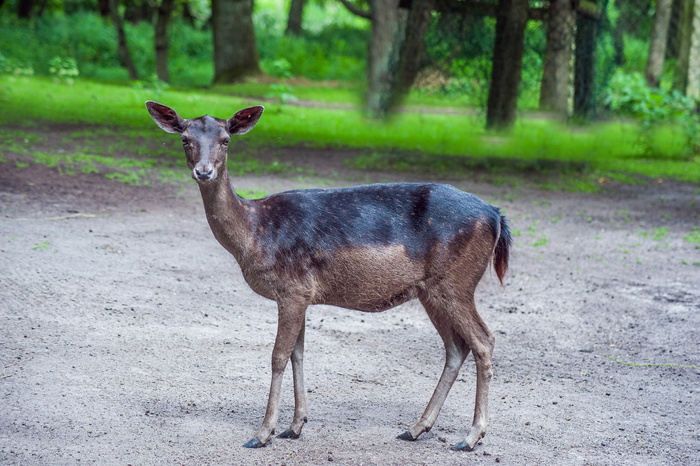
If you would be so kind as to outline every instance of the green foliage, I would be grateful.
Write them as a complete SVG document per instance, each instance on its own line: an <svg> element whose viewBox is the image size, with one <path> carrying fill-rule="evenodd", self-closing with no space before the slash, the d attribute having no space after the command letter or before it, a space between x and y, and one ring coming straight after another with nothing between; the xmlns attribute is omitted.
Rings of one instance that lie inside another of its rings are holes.
<svg viewBox="0 0 700 466"><path fill-rule="evenodd" d="M169 84L159 79L157 75L153 72L147 80L141 80L132 82L132 86L136 89L140 89L152 92L155 97L160 96L162 92L170 88Z"/></svg>
<svg viewBox="0 0 700 466"><path fill-rule="evenodd" d="M0 74L7 74L15 76L31 76L35 73L33 67L29 64L24 63L18 60L12 58L8 58L0 51Z"/></svg>
<svg viewBox="0 0 700 466"><path fill-rule="evenodd" d="M55 81L67 84L73 84L75 79L79 76L79 71L75 59L71 57L64 58L59 56L56 56L49 61L49 72Z"/></svg>
<svg viewBox="0 0 700 466"><path fill-rule="evenodd" d="M425 79L421 84L424 88L418 91L448 98L467 98L466 105L485 108L492 65L491 60L493 43L495 35L495 21L491 18L460 17L446 14L437 14L432 17L425 38L427 68L435 74L434 78Z"/></svg>
<svg viewBox="0 0 700 466"><path fill-rule="evenodd" d="M80 75L86 77L124 81L128 80L127 71L121 67L117 56L116 33L112 23L91 12L78 11L69 16L61 13L48 14L26 21L21 21L10 15L0 15L0 48L5 54L5 60L18 69L35 69L38 75L56 75L54 57L71 57L75 62L73 67L64 61L58 68L63 70L80 69ZM210 32L193 28L180 19L172 22L170 34L172 38L170 48L170 66L174 85L206 86L211 83L213 72L211 63L212 47ZM151 76L155 68L155 62L152 25L144 22L136 24L126 22L125 27L130 50L140 76ZM18 42L24 46L17 47Z"/></svg>
<svg viewBox="0 0 700 466"><path fill-rule="evenodd" d="M286 104L290 102L294 102L298 100L294 94L292 88L288 83L284 81L270 85L270 92L264 96L270 98L277 98L282 104ZM270 64L268 73L273 76L286 80L292 77L291 69L291 65L284 57L279 59L275 60Z"/></svg>
<svg viewBox="0 0 700 466"><path fill-rule="evenodd" d="M284 33L288 16L288 8L280 8L279 0L256 0L253 18L256 29L256 37L263 71L273 76L277 76L275 62L280 59L287 60L290 76L307 78L313 80L362 80L365 75L365 61L369 37L369 21L352 15L338 2L333 1L307 2L304 9L304 30L301 37L287 37Z"/></svg>
<svg viewBox="0 0 700 466"><path fill-rule="evenodd" d="M450 100L458 99L466 105L486 108L492 68L493 45L495 37L495 22L493 18L460 17L456 15L437 14L432 17L426 36L426 67L442 78L430 80L420 83L427 88L419 91L440 95ZM542 58L545 46L545 28L539 22L529 22L526 28L521 81L519 87L518 108L523 109L537 109L539 98L539 88L542 71Z"/></svg>
<svg viewBox="0 0 700 466"><path fill-rule="evenodd" d="M637 72L641 73L645 71L649 52L649 39L644 37L644 39L626 35L624 43L624 61L623 68L627 73Z"/></svg>
<svg viewBox="0 0 700 466"><path fill-rule="evenodd" d="M675 124L682 129L684 138L682 155L693 154L700 150L700 118L695 110L698 103L676 90L668 92L658 89L649 89L643 76L639 73L630 73L618 72L612 78L605 101L609 108L617 113L636 117L640 122L639 131L639 141L643 148L646 155L654 157L669 157L669 151L659 146L659 128L663 129L665 124Z"/></svg>
<svg viewBox="0 0 700 466"><path fill-rule="evenodd" d="M367 49L368 31L337 26L332 26L316 34L307 32L301 37L294 37L260 34L258 40L261 66L266 73L272 76L283 77L302 77L313 80L360 80L364 78L366 65L365 58ZM284 71L285 76L279 76L279 60L284 60L288 65Z"/></svg>
<svg viewBox="0 0 700 466"><path fill-rule="evenodd" d="M58 69L80 69L80 76L125 82L128 78L126 70L120 66L117 55L116 32L111 22L94 13L78 9L67 15L60 12L48 13L24 22L11 15L0 15L0 51L0 72L17 75L56 75L54 57L73 57L76 66L70 66L64 61ZM285 60L289 65L286 70L289 78L293 76L316 80L361 80L364 76L368 30L352 24L331 21L342 8L331 17L320 21L300 38L283 36L281 23L286 19L279 8L275 8L276 16L255 13L258 46L263 70L273 76L279 76L279 60ZM170 26L169 66L174 86L205 87L211 84L213 76L211 32L205 24L200 28L194 27L178 17ZM146 22L136 23L126 22L125 27L129 48L140 77L150 77L155 69L153 26ZM318 6L309 8L319 18Z"/></svg>

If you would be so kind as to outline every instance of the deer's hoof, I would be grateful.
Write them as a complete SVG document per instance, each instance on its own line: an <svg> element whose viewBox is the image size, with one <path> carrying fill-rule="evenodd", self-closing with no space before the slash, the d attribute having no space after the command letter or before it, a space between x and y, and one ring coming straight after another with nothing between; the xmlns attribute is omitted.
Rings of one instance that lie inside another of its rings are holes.
<svg viewBox="0 0 700 466"><path fill-rule="evenodd" d="M397 435L397 439L399 439L407 441L412 441L416 440L416 437L412 437L414 436L408 430L406 431L398 436Z"/></svg>
<svg viewBox="0 0 700 466"><path fill-rule="evenodd" d="M254 438L249 441L243 445L243 447L248 448L260 448L265 446L266 444L257 439L258 438Z"/></svg>
<svg viewBox="0 0 700 466"><path fill-rule="evenodd" d="M452 449L458 451L472 451L476 445L472 446L468 443L465 441L461 441L453 446Z"/></svg>
<svg viewBox="0 0 700 466"><path fill-rule="evenodd" d="M300 433L296 433L291 429L287 429L278 435L278 438L289 439L297 439L299 438L301 434Z"/></svg>

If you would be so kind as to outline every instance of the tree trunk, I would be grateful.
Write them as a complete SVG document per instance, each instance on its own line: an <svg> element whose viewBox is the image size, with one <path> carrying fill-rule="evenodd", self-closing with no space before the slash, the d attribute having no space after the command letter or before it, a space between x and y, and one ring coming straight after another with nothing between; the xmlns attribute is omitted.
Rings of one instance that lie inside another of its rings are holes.
<svg viewBox="0 0 700 466"><path fill-rule="evenodd" d="M657 0L656 10L654 16L654 22L650 45L646 70L646 76L647 84L651 87L659 87L660 83L660 79L663 69L664 64L672 4L673 0Z"/></svg>
<svg viewBox="0 0 700 466"><path fill-rule="evenodd" d="M366 114L373 118L385 119L399 106L410 89L420 68L424 45L424 39L434 5L434 0L376 0L371 4L372 18L372 34L368 64L368 89L366 99Z"/></svg>
<svg viewBox="0 0 700 466"><path fill-rule="evenodd" d="M118 53L119 59L121 63L127 70L131 80L139 80L138 74L129 51L124 28L123 21L118 10L118 0L109 0L110 15L117 31Z"/></svg>
<svg viewBox="0 0 700 466"><path fill-rule="evenodd" d="M697 100L700 99L700 0L694 0L692 27L688 61L688 74L686 91L686 95Z"/></svg>
<svg viewBox="0 0 700 466"><path fill-rule="evenodd" d="M624 40L624 35L629 29L627 18L623 14L618 18L614 28L613 28L609 17L606 13L603 18L606 23L606 27L612 28L611 34L613 41L614 56L613 61L615 67L620 67L624 66L625 62L624 47L625 49Z"/></svg>
<svg viewBox="0 0 700 466"><path fill-rule="evenodd" d="M48 2L48 0L41 0L41 2L38 9L37 8L36 15L38 17L42 17Z"/></svg>
<svg viewBox="0 0 700 466"><path fill-rule="evenodd" d="M700 2L697 0L684 0L682 4L681 24L679 24L679 54L677 63L676 76L674 83L674 87L689 96L697 98L700 97Z"/></svg>
<svg viewBox="0 0 700 466"><path fill-rule="evenodd" d="M34 0L19 0L17 4L17 12L18 18L28 19L31 17L32 11L34 8Z"/></svg>
<svg viewBox="0 0 700 466"><path fill-rule="evenodd" d="M674 59L678 57L678 52L679 46L678 42L679 34L679 26L681 22L680 15L682 8L681 2L677 0L672 0L672 4L669 25L668 39L666 46L666 59Z"/></svg>
<svg viewBox="0 0 700 466"><path fill-rule="evenodd" d="M568 103L570 84L571 59L575 25L575 14L569 0L552 0L550 4L547 19L547 40L543 66L543 74L541 83L539 107L541 110L556 112L559 116L566 118L568 114Z"/></svg>
<svg viewBox="0 0 700 466"><path fill-rule="evenodd" d="M399 8L399 0L370 0L372 20L372 27L369 53L368 58L368 88L365 102L366 112L369 117L382 119L387 117L391 102L398 66L401 48L404 42L408 13L405 9Z"/></svg>
<svg viewBox="0 0 700 466"><path fill-rule="evenodd" d="M405 33L405 38L402 44L391 91L387 113L393 112L401 103L410 90L421 67L424 54L424 38L431 19L431 13L434 7L435 0L412 0L408 15Z"/></svg>
<svg viewBox="0 0 700 466"><path fill-rule="evenodd" d="M110 16L109 0L98 0L98 10L101 17L106 18Z"/></svg>
<svg viewBox="0 0 700 466"><path fill-rule="evenodd" d="M214 83L231 83L239 81L246 77L260 73L259 60L252 16L252 0L212 0L212 15L211 19L213 28L214 56Z"/></svg>
<svg viewBox="0 0 700 466"><path fill-rule="evenodd" d="M151 22L153 18L153 8L148 1L125 1L124 4L125 8L124 11L123 20L133 24L137 24L143 21Z"/></svg>
<svg viewBox="0 0 700 466"><path fill-rule="evenodd" d="M584 120L588 119L593 115L596 105L595 78L595 57L596 39L598 30L599 20L593 18L582 14L578 14L576 23L575 46L574 83L574 116Z"/></svg>
<svg viewBox="0 0 700 466"><path fill-rule="evenodd" d="M507 129L514 124L516 116L518 88L521 77L522 61L524 46L524 32L528 17L528 0L499 0L496 12L496 32L493 55L491 80L488 98L486 128L491 129Z"/></svg>
<svg viewBox="0 0 700 466"><path fill-rule="evenodd" d="M170 82L168 63L169 35L167 31L173 9L175 4L175 0L162 0L157 9L157 15L154 34L154 41L156 61L156 72L159 79L165 82Z"/></svg>
<svg viewBox="0 0 700 466"><path fill-rule="evenodd" d="M285 34L289 36L301 36L303 30L302 26L303 12L306 0L291 0L290 8L288 18L287 26Z"/></svg>

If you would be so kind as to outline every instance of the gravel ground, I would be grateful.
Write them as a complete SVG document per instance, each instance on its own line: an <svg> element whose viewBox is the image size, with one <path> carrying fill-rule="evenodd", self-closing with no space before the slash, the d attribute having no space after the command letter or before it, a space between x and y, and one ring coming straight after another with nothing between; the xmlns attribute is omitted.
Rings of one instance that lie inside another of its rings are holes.
<svg viewBox="0 0 700 466"><path fill-rule="evenodd" d="M394 439L423 412L443 365L443 344L417 301L376 315L323 306L308 311L305 368L310 411L308 422L299 440L273 439L266 448L251 450L240 447L255 433L264 413L270 374L269 362L276 326L276 305L250 292L235 261L219 246L209 230L194 181L136 188L91 174L67 176L37 164L19 168L11 160L0 165L0 458L3 464L377 464L700 464L700 250L685 238L699 225L699 187L670 182L606 187L601 194L576 194L494 186L462 179L444 180L503 207L516 235L509 274L504 289L490 270L477 291L477 307L497 336L488 433L474 452L454 452L449 447L465 436L473 408L475 382L473 358L468 358L433 430L414 443ZM316 177L244 177L233 180L237 187L272 192L284 189L412 178L384 173L357 173L343 167L344 152L295 148L274 149L274 156L302 167L316 167ZM291 375L286 374L279 432L291 421L293 405Z"/></svg>

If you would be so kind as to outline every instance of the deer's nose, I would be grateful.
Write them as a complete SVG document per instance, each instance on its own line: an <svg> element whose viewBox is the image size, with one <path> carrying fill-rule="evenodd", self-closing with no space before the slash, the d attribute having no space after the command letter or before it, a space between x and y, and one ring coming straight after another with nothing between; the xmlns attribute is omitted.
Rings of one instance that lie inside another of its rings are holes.
<svg viewBox="0 0 700 466"><path fill-rule="evenodd" d="M213 166L209 165L199 166L199 165L194 168L194 176L196 180L202 181L206 181L212 179L214 175L214 170Z"/></svg>

